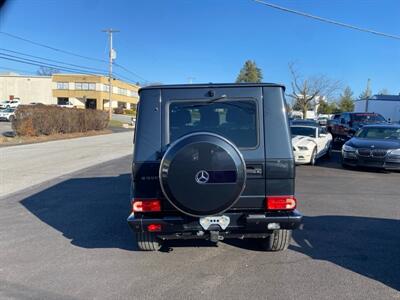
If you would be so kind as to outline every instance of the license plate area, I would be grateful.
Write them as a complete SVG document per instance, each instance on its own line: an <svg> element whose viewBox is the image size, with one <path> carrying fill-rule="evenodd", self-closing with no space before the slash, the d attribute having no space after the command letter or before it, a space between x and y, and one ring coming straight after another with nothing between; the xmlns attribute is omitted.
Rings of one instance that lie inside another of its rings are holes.
<svg viewBox="0 0 400 300"><path fill-rule="evenodd" d="M203 217L199 219L200 224L204 230L208 230L212 225L217 225L223 230L224 230L229 226L230 222L230 218L227 216L223 216L215 216Z"/></svg>

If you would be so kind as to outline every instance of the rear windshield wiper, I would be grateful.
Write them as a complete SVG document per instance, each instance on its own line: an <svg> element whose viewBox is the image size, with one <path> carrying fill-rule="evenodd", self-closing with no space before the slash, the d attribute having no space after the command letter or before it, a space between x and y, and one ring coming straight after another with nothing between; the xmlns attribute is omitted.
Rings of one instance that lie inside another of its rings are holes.
<svg viewBox="0 0 400 300"><path fill-rule="evenodd" d="M202 106L210 104L222 99L226 99L227 97L228 96L224 94L220 96L215 98L210 99L206 101L200 101L195 104L187 105L184 107L191 108L195 108L202 107Z"/></svg>
<svg viewBox="0 0 400 300"><path fill-rule="evenodd" d="M228 95L224 94L220 96L209 100L205 102L208 103L212 103L222 99L226 99L228 97L226 96Z"/></svg>

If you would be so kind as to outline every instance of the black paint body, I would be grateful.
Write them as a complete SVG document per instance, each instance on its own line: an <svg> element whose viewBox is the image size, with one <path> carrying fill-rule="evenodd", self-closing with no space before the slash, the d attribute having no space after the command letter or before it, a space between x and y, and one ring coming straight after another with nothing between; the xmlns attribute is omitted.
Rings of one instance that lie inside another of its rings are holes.
<svg viewBox="0 0 400 300"><path fill-rule="evenodd" d="M342 150L342 164L355 167L359 166L362 167L368 167L392 170L400 170L400 155L391 153L393 150L400 149L400 140L396 139L366 139L357 137L353 137L344 144L355 149L355 152L352 154L346 151ZM381 125L368 125L364 128L374 127L383 128L392 128L396 130L400 130L400 125L390 124L385 124Z"/></svg>
<svg viewBox="0 0 400 300"><path fill-rule="evenodd" d="M297 211L266 211L265 200L267 195L295 195L295 166L291 142L291 138L285 106L284 87L275 84L200 84L198 85L176 85L152 86L141 89L135 133L135 145L132 169L132 199L162 199L162 209L161 213L132 213L127 220L134 231L147 231L147 224L162 224L163 231L157 234L163 238L186 238L199 237L191 234L202 229L199 224L199 216L206 215L205 208L189 201L198 201L203 197L201 187L194 184L194 173L197 169L185 171L186 176L181 179L183 183L179 192L187 195L183 202L167 201L168 191L162 189L160 183L164 181L160 166L162 160L167 161L178 154L168 150L177 143L170 143L169 120L169 105L178 101L186 101L207 102L211 99L232 100L248 100L255 101L257 105L257 146L252 148L238 148L244 162L243 169L245 174L240 173L240 163L238 159L233 159L231 165L238 167L233 176L230 172L233 167L228 167L225 171L222 166L217 170L209 170L207 166L202 167L211 173L213 180L229 181L244 178L244 189L230 207L224 207L223 214L229 216L231 220L229 227L219 234L229 237L263 237L271 232L267 228L267 224L273 222L279 223L282 229L293 229L298 227L302 217ZM218 201L218 193L225 194L227 190L213 186L216 193L213 197ZM182 174L183 167L177 166L175 174ZM190 212L183 206L198 208ZM220 148L230 147L221 142ZM172 187L177 184L176 180L171 183ZM215 212L222 208L216 207ZM226 152L233 153L228 148ZM206 234L200 238L207 238Z"/></svg>

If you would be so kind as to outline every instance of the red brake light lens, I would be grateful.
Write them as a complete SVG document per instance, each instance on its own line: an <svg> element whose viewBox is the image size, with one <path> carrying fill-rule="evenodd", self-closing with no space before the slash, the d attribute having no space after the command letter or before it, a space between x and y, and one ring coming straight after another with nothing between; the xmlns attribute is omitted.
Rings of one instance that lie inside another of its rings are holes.
<svg viewBox="0 0 400 300"><path fill-rule="evenodd" d="M295 209L297 205L297 201L295 197L293 196L267 196L266 199L266 208L269 210L291 210Z"/></svg>
<svg viewBox="0 0 400 300"><path fill-rule="evenodd" d="M151 232L160 232L161 230L161 225L159 224L151 224L147 226L148 231Z"/></svg>
<svg viewBox="0 0 400 300"><path fill-rule="evenodd" d="M156 199L142 199L144 200L135 199L132 204L132 208L133 212L160 212L161 210L161 204L160 200Z"/></svg>

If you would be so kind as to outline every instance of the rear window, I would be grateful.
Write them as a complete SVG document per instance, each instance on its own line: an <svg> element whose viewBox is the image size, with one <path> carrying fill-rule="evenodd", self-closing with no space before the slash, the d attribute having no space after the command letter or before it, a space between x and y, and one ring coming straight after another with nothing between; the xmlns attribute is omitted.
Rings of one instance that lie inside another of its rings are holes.
<svg viewBox="0 0 400 300"><path fill-rule="evenodd" d="M210 132L218 134L230 140L237 146L241 148L252 148L256 147L258 143L257 124L257 109L256 102L251 100L226 100L212 103L200 102L174 102L169 105L169 125L170 143L187 134L195 132Z"/></svg>
<svg viewBox="0 0 400 300"><path fill-rule="evenodd" d="M377 114L353 114L352 117L353 122L360 123L370 123L381 122L385 122L385 120L381 115Z"/></svg>

